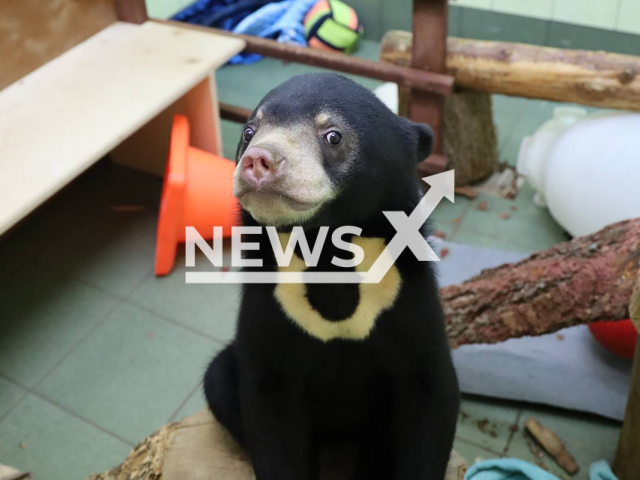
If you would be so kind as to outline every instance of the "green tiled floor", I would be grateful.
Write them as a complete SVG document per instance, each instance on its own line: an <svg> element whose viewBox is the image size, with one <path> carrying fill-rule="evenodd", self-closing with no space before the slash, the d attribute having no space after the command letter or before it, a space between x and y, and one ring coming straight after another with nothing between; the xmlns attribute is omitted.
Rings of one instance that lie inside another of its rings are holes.
<svg viewBox="0 0 640 480"><path fill-rule="evenodd" d="M120 462L137 441L166 423L204 408L200 379L207 362L232 335L240 290L235 286L185 285L183 279L184 251L179 252L175 273L159 280L152 275L157 214L161 180L103 162L82 177L0 243L0 462L36 472L36 478L55 480L77 479ZM618 423L558 410L476 397L465 397L455 447L469 461L507 454L532 459L522 435L522 422L533 413L564 438L583 468L582 478L590 460L612 459L619 427ZM474 202L458 196L454 205L444 200L432 215L434 226L454 242L525 252L546 248L565 239L564 233L546 211L532 205L532 190L526 186L514 201L481 195ZM221 101L252 107L271 88L292 75L314 69L268 60L249 67L222 69L218 74ZM514 165L519 141L551 115L554 104L495 96L494 105L502 159ZM240 129L239 125L223 121L225 154L232 158ZM377 58L377 44L365 41L360 56ZM477 209L480 201L487 201L487 211ZM499 213L508 212L511 217L504 221ZM363 81L371 89L377 82Z"/></svg>
<svg viewBox="0 0 640 480"><path fill-rule="evenodd" d="M79 479L94 471L103 471L120 462L127 454L131 446L98 429L72 414L33 394L28 394L23 401L4 418L0 424L0 461L10 464L18 468L32 471L37 479Z"/></svg>
<svg viewBox="0 0 640 480"><path fill-rule="evenodd" d="M127 304L122 304L107 317L103 323L35 389L38 393L98 424L117 435L134 443L157 429L159 420L169 419L187 395L199 384L208 362L221 345L202 336L169 323L158 320L153 314Z"/></svg>
<svg viewBox="0 0 640 480"><path fill-rule="evenodd" d="M522 430L527 417L534 416L545 426L559 433L567 448L574 456L582 471L575 477L586 478L588 465L595 459L606 459L612 462L619 436L619 427L617 423L593 416L588 416L541 407L535 408L528 407L521 411L518 423L518 429L509 445L508 455L517 457L532 462L536 461L528 446ZM552 461L545 458L544 463L552 473L559 476L565 473Z"/></svg>

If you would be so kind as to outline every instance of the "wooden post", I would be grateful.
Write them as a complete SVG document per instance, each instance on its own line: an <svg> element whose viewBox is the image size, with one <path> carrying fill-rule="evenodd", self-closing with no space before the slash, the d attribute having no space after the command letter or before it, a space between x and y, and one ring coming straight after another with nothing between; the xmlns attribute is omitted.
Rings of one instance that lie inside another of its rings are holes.
<svg viewBox="0 0 640 480"><path fill-rule="evenodd" d="M145 0L114 0L114 6L118 20L120 21L138 24L142 24L148 20Z"/></svg>
<svg viewBox="0 0 640 480"><path fill-rule="evenodd" d="M444 73L446 69L446 49L447 39L448 5L447 0L414 0L413 9L413 26L412 67L436 73ZM444 96L433 93L413 90L411 94L409 117L414 121L430 124L434 132L434 155L420 164L418 169L421 174L431 174L443 171L448 163L446 158L442 156L442 135L441 131L444 105Z"/></svg>
<svg viewBox="0 0 640 480"><path fill-rule="evenodd" d="M624 420L621 432L615 460L613 467L615 473L620 480L635 480L640 479L640 335L637 341L631 378L631 383ZM629 311L635 326L640 331L640 275L635 292L631 300Z"/></svg>

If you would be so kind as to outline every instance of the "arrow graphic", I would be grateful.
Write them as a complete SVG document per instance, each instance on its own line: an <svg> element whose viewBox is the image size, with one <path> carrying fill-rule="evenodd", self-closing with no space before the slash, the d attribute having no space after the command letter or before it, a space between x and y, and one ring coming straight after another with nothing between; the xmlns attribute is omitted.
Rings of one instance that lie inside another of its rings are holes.
<svg viewBox="0 0 640 480"><path fill-rule="evenodd" d="M442 199L445 198L454 203L454 169L442 173L422 178L431 187L408 217L403 211L382 212L397 231L395 235L368 271L363 273L357 272L274 272L186 272L186 283L304 283L308 284L365 283L379 283L405 249L409 248L419 261L439 261L439 259L424 237L420 234L420 229Z"/></svg>

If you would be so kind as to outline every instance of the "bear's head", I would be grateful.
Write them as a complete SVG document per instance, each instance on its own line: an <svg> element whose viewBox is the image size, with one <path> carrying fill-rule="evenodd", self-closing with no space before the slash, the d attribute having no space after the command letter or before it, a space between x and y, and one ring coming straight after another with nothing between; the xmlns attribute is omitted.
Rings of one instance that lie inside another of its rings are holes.
<svg viewBox="0 0 640 480"><path fill-rule="evenodd" d="M433 142L432 130L426 125L414 123L393 113L369 90L340 75L324 73L302 75L293 78L268 93L252 114L244 129L237 149L234 191L244 210L259 224L280 227L358 224L384 210L400 210L413 203L418 193L416 165L431 153Z"/></svg>

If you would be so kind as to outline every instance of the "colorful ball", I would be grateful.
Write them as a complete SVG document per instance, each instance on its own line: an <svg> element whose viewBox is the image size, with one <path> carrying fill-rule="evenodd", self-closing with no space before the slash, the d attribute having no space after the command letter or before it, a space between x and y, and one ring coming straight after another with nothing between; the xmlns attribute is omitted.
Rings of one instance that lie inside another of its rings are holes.
<svg viewBox="0 0 640 480"><path fill-rule="evenodd" d="M310 47L334 51L349 53L355 48L364 30L358 19L356 12L353 8L338 0L319 0L310 10L305 17L304 22L306 38Z"/></svg>
<svg viewBox="0 0 640 480"><path fill-rule="evenodd" d="M633 358L638 333L630 319L616 321L600 321L589 324L589 329L596 340L604 347L611 352L621 357L629 359Z"/></svg>

